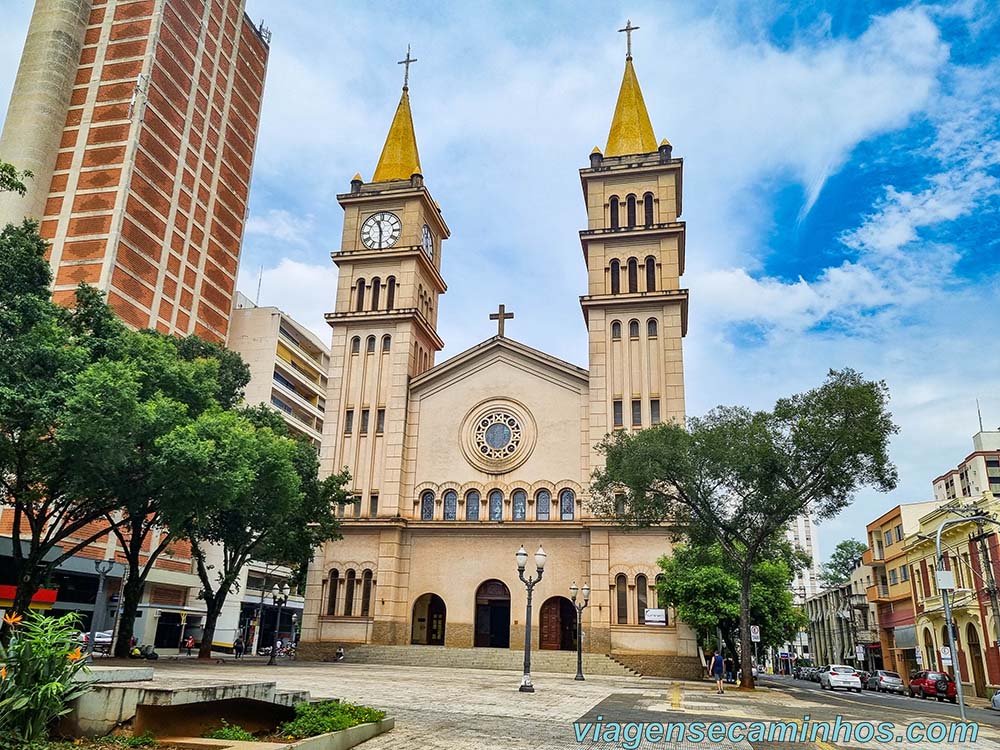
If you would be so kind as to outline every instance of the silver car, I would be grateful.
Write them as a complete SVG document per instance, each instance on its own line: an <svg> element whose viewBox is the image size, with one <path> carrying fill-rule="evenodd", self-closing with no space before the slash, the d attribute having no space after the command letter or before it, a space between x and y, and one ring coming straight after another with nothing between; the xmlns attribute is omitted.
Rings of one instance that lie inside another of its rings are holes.
<svg viewBox="0 0 1000 750"><path fill-rule="evenodd" d="M902 679L898 673L885 670L876 670L869 678L866 685L866 689L882 692L892 692L900 694L904 693L905 687Z"/></svg>

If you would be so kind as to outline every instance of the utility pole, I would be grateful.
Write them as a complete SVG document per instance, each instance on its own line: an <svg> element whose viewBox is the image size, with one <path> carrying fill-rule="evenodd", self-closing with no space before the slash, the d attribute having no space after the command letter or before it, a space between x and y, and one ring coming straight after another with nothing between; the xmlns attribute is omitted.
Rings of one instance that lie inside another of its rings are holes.
<svg viewBox="0 0 1000 750"><path fill-rule="evenodd" d="M994 574L987 541L989 534L985 531L984 519L976 522L978 532L975 536L970 535L970 541L978 542L981 562L985 576L985 590L990 599L996 631L995 646L1000 646L1000 599Z"/></svg>

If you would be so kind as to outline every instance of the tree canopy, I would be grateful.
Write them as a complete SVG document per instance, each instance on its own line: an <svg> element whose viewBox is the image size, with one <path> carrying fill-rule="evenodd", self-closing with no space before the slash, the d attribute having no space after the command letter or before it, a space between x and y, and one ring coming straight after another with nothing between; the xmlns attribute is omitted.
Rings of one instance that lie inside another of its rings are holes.
<svg viewBox="0 0 1000 750"><path fill-rule="evenodd" d="M820 577L825 586L835 586L849 581L856 566L856 562L867 549L867 544L855 539L846 539L838 543L831 555L829 561L823 565Z"/></svg>

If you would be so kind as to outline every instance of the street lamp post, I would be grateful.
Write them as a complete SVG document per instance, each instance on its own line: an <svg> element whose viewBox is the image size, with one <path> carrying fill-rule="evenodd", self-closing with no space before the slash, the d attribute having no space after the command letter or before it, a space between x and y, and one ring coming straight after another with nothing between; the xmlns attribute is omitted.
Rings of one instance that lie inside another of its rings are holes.
<svg viewBox="0 0 1000 750"><path fill-rule="evenodd" d="M277 616L271 651L267 665L274 665L276 661L277 644L282 610L284 606L287 602L290 594L290 588L286 582L279 588L276 583L272 588L272 600L277 609Z"/></svg>
<svg viewBox="0 0 1000 750"><path fill-rule="evenodd" d="M532 594L534 586L542 579L544 567L547 556L540 545L534 556L536 567L537 576L525 578L525 568L527 563L528 555L522 544L515 556L520 580L525 584L527 592L525 639L523 675L519 691L533 693L534 689L530 674L531 621L532 617Z"/></svg>
<svg viewBox="0 0 1000 750"><path fill-rule="evenodd" d="M98 618L100 614L100 623L103 624L104 614L108 604L105 600L105 584L108 573L113 569L114 563L109 560L100 560L93 562L99 579L94 608L92 615L90 635L87 645L87 652L86 657L88 662L92 662L98 628Z"/></svg>
<svg viewBox="0 0 1000 750"><path fill-rule="evenodd" d="M574 680L581 681L585 680L582 669L582 611L588 606L589 602L590 590L589 585L585 582L582 589L583 597L582 602L577 602L577 596L579 589L574 581L570 587L571 598L577 613L576 621L577 639L577 673Z"/></svg>
<svg viewBox="0 0 1000 750"><path fill-rule="evenodd" d="M298 617L298 613L292 613L292 626L290 638L290 658L294 659L296 638L296 629Z"/></svg>

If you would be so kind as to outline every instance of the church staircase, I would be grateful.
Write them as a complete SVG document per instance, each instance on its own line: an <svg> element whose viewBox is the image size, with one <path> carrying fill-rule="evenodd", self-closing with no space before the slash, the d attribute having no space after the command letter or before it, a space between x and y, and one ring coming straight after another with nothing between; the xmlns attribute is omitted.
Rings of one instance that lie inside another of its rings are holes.
<svg viewBox="0 0 1000 750"><path fill-rule="evenodd" d="M453 648L417 645L409 646L356 645L345 646L346 660L351 663L412 666L523 671L523 651L494 648ZM551 673L576 675L577 655L572 651L540 650L531 653L531 673ZM640 674L605 654L585 653L583 657L583 671L585 675L632 677Z"/></svg>

